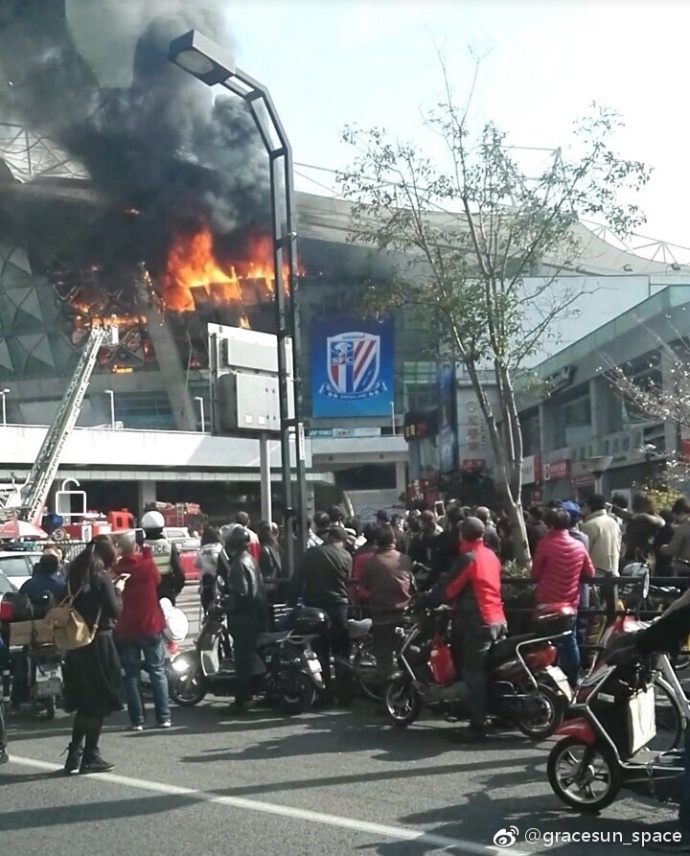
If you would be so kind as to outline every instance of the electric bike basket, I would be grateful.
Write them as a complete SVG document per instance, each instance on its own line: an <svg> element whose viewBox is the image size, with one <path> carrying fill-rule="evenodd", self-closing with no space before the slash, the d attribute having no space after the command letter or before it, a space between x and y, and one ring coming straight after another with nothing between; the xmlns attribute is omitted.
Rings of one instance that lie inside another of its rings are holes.
<svg viewBox="0 0 690 856"><path fill-rule="evenodd" d="M655 707L653 686L647 685L647 671L639 662L618 668L597 690L595 696L589 701L592 712L616 746L622 759L629 759L655 736Z"/></svg>
<svg viewBox="0 0 690 856"><path fill-rule="evenodd" d="M3 603L4 610L12 616L5 621L3 630L5 637L9 637L9 644L15 647L22 647L28 645L49 645L54 643L53 629L44 619L48 610L53 604L53 600L49 596L38 598L33 601L23 594L12 592L5 595Z"/></svg>

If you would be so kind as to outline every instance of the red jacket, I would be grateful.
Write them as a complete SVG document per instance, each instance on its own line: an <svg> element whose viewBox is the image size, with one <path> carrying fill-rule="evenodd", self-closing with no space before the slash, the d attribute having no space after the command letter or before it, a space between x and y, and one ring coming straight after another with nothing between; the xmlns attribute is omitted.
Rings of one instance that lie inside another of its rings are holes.
<svg viewBox="0 0 690 856"><path fill-rule="evenodd" d="M501 563L495 553L484 545L483 541L476 542L464 542L460 544L459 573L446 587L446 598L450 601L454 601L471 591L484 624L506 624L506 619L503 607L501 589ZM472 554L472 559L466 554Z"/></svg>
<svg viewBox="0 0 690 856"><path fill-rule="evenodd" d="M130 578L126 581L122 596L122 611L118 619L115 631L116 638L124 642L141 637L154 637L166 628L166 622L159 602L157 590L162 578L151 556L149 550L149 555L134 555L122 557L115 568L115 574L131 574Z"/></svg>
<svg viewBox="0 0 690 856"><path fill-rule="evenodd" d="M580 581L593 578L595 570L587 550L582 542L572 537L568 530L551 530L539 543L533 561L531 576L537 584L536 594L538 604L566 603L576 608L580 605Z"/></svg>
<svg viewBox="0 0 690 856"><path fill-rule="evenodd" d="M353 568L348 587L349 594L351 603L357 604L366 600L369 594L361 587L361 578L364 567L367 562L375 552L375 548L369 544L356 551L353 557Z"/></svg>

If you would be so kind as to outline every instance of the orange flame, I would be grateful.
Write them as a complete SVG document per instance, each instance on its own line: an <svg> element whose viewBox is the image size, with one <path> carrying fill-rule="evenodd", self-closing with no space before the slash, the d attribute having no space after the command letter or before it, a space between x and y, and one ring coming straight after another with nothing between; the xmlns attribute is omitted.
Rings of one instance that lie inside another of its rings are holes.
<svg viewBox="0 0 690 856"><path fill-rule="evenodd" d="M164 300L167 308L176 312L194 312L198 300L222 305L236 303L242 305L255 303L262 299L268 299L275 291L275 282L271 239L266 237L251 241L247 249L244 261L238 260L230 264L224 264L215 256L213 235L207 227L193 235L179 237L169 252L164 280ZM240 326L249 327L248 319L244 315L240 321ZM282 273L287 281L289 271L286 264Z"/></svg>

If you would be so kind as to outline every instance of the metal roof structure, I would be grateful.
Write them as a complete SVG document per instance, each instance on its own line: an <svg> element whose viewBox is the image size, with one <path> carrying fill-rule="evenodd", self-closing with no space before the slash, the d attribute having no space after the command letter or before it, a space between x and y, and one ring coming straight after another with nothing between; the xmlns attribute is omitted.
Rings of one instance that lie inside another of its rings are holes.
<svg viewBox="0 0 690 856"><path fill-rule="evenodd" d="M679 261L686 258L690 263L690 249L635 234L625 242L618 240L604 225L581 222L575 227L580 248L579 258L574 266L564 268L562 260L544 258L544 265L565 272L583 275L661 275L690 272L690 264ZM75 183L75 192L81 182L89 183L90 176L85 166L72 158L53 141L16 124L0 122L0 160L13 181L26 185L37 180L60 179ZM338 195L322 182L316 182L320 189L330 191L332 196L298 191L296 197L301 236L344 244L349 235L351 203ZM439 212L428 214L441 225L459 224L462 215ZM298 163L297 176L306 179L305 168L334 175L335 171Z"/></svg>
<svg viewBox="0 0 690 856"><path fill-rule="evenodd" d="M54 142L46 137L36 134L20 125L11 123L0 123L0 158L5 164L14 179L22 183L28 182L36 178L63 178L88 181L90 177L85 167L72 158Z"/></svg>
<svg viewBox="0 0 690 856"><path fill-rule="evenodd" d="M583 275L662 275L680 271L690 273L690 248L636 234L623 241L619 239L604 225L582 220L576 227L576 237L580 245L580 255L575 266L564 270ZM298 192L300 210L327 232L329 240L344 241L348 230L350 203L340 195L333 179L338 171L302 163L296 163L296 176L302 186L314 186L319 193ZM440 212L428 215L438 220L440 226L462 221L462 214L451 214ZM544 264L562 271L564 263L557 259L545 259Z"/></svg>

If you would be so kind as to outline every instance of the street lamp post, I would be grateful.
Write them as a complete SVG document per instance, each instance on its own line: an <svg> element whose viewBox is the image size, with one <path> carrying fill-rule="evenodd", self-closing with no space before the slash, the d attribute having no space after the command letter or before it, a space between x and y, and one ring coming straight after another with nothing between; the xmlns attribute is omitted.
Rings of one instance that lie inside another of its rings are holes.
<svg viewBox="0 0 690 856"><path fill-rule="evenodd" d="M196 396L195 401L199 403L200 416L201 426L201 432L205 434L205 416L204 399L200 396Z"/></svg>
<svg viewBox="0 0 690 856"><path fill-rule="evenodd" d="M105 392L110 398L110 413L111 429L115 430L115 410L114 395L114 391L110 390L105 390Z"/></svg>
<svg viewBox="0 0 690 856"><path fill-rule="evenodd" d="M291 573L294 568L296 543L299 556L306 548L307 525L306 481L303 426L301 419L300 357L301 351L298 309L298 291L296 234L293 221L293 160L291 147L268 90L249 75L237 68L232 57L218 45L194 29L172 41L168 59L209 86L220 85L243 100L249 108L269 158L275 291L275 316L278 351L279 390L283 507L287 561ZM287 341L292 338L294 419L290 418L290 393L287 371L288 364ZM290 438L293 431L296 451L296 489L293 493L290 459ZM290 297L288 313L283 272L284 261L287 268L287 284ZM297 542L292 538L297 523Z"/></svg>
<svg viewBox="0 0 690 856"><path fill-rule="evenodd" d="M0 391L0 395L2 396L2 423L3 427L7 427L7 418L6 397L11 391L8 387Z"/></svg>
<svg viewBox="0 0 690 856"><path fill-rule="evenodd" d="M602 494L603 475L612 463L613 458L610 456L599 456L589 458L583 461L584 465L595 479L595 493Z"/></svg>

